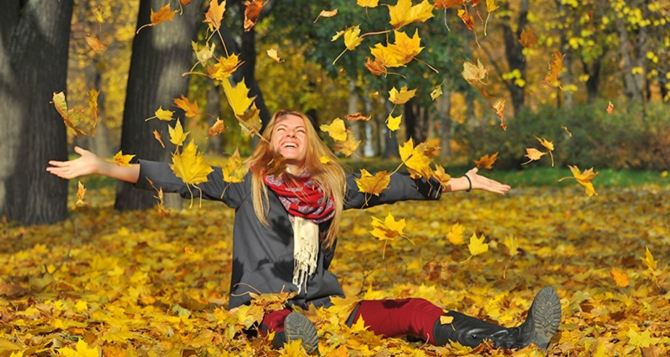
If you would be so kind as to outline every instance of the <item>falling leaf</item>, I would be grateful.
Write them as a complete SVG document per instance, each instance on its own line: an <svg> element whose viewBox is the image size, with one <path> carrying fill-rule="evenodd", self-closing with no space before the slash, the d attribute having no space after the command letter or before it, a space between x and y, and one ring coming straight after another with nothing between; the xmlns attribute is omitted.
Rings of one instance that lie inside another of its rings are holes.
<svg viewBox="0 0 670 357"><path fill-rule="evenodd" d="M551 63L549 64L549 68L547 73L544 79L544 84L547 86L560 87L560 83L559 78L561 73L563 69L564 56L559 52L554 52Z"/></svg>
<svg viewBox="0 0 670 357"><path fill-rule="evenodd" d="M221 82L228 102L232 109L241 126L250 133L256 132L261 129L262 124L259 115L259 111L254 102L255 96L250 98L249 96L249 90L244 81L244 78L234 86L227 80Z"/></svg>
<svg viewBox="0 0 670 357"><path fill-rule="evenodd" d="M372 217L372 228L371 235L381 240L395 240L403 235L403 231L406 225L405 219L396 220L391 213L388 213L384 220L374 217Z"/></svg>
<svg viewBox="0 0 670 357"><path fill-rule="evenodd" d="M360 27L357 25L349 28L345 30L343 35L344 39L345 46L348 50L352 51L362 42L362 38L360 36L360 31L361 33Z"/></svg>
<svg viewBox="0 0 670 357"><path fill-rule="evenodd" d="M474 234L470 237L470 241L468 245L468 248L471 255L474 256L487 252L489 247L488 248L488 243L484 243L485 238L483 234L479 239L475 233L472 233Z"/></svg>
<svg viewBox="0 0 670 357"><path fill-rule="evenodd" d="M98 92L94 90L90 90L88 94L88 108L82 108L77 107L73 108L68 108L65 96L63 92L54 93L52 97L52 101L56 110L60 114L63 119L65 124L76 132L77 135L93 136L95 133L95 129L99 120L98 115L98 108L97 104Z"/></svg>
<svg viewBox="0 0 670 357"><path fill-rule="evenodd" d="M498 157L498 152L493 153L495 154L485 155L481 156L478 160L474 161L474 162L478 168L482 168L486 169L491 170Z"/></svg>
<svg viewBox="0 0 670 357"><path fill-rule="evenodd" d="M473 31L475 26L474 19L466 10L462 9L458 9L457 14L457 15L462 21L468 30Z"/></svg>
<svg viewBox="0 0 670 357"><path fill-rule="evenodd" d="M443 325L450 324L453 322L454 318L455 317L447 315L443 315L441 316L440 317L440 324Z"/></svg>
<svg viewBox="0 0 670 357"><path fill-rule="evenodd" d="M574 179L585 188L585 192L589 198L590 197L597 194L595 190L591 181L597 176L597 173L593 171L593 167L583 172L581 172L577 166L568 165L569 168L572 174ZM566 179L567 178L563 178L558 181Z"/></svg>
<svg viewBox="0 0 670 357"><path fill-rule="evenodd" d="M150 17L151 25L154 26L164 22L171 21L177 13L176 10L172 10L169 3L162 6L157 12L151 11Z"/></svg>
<svg viewBox="0 0 670 357"><path fill-rule="evenodd" d="M115 154L111 160L111 162L112 162L119 166L123 166L125 167L130 166L130 161L136 156L132 154L123 154L121 150Z"/></svg>
<svg viewBox="0 0 670 357"><path fill-rule="evenodd" d="M531 48L538 42L538 38L533 29L529 27L525 27L521 32L519 41L524 48Z"/></svg>
<svg viewBox="0 0 670 357"><path fill-rule="evenodd" d="M225 182L236 183L242 182L249 168L245 165L240 157L239 150L237 147L235 151L226 161L226 164L222 168L223 176Z"/></svg>
<svg viewBox="0 0 670 357"><path fill-rule="evenodd" d="M170 138L170 142L177 146L181 146L185 140L189 132L184 132L180 121L178 120L177 120L174 128L168 125L168 129Z"/></svg>
<svg viewBox="0 0 670 357"><path fill-rule="evenodd" d="M174 112L169 110L164 110L161 105L154 113L157 119L165 121L169 121L173 120L173 116Z"/></svg>
<svg viewBox="0 0 670 357"><path fill-rule="evenodd" d="M465 244L464 237L464 228L465 227L460 224L457 223L453 225L450 228L449 232L447 234L447 238L449 242L455 245L461 245Z"/></svg>
<svg viewBox="0 0 670 357"><path fill-rule="evenodd" d="M339 10L335 9L333 10L322 10L319 14L314 21L314 23L316 23L320 17L333 17L337 15L338 11Z"/></svg>
<svg viewBox="0 0 670 357"><path fill-rule="evenodd" d="M253 0L249 1L245 1L244 6L245 4L245 14L244 27L244 31L249 31L256 23L260 14L264 4L263 0Z"/></svg>
<svg viewBox="0 0 670 357"><path fill-rule="evenodd" d="M205 162L204 155L197 153L197 146L192 140L183 148L182 153L178 152L172 155L172 163L170 166L177 177L181 179L184 183L193 185L205 182L207 182L207 176L214 170Z"/></svg>
<svg viewBox="0 0 670 357"><path fill-rule="evenodd" d="M208 24L209 30L220 30L221 22L225 11L226 4L226 0L223 0L220 4L218 0L210 0L208 9L205 15L205 20L202 22Z"/></svg>
<svg viewBox="0 0 670 357"><path fill-rule="evenodd" d="M505 99L498 99L492 106L501 122L500 126L505 130L507 129L507 125L505 121L504 117Z"/></svg>
<svg viewBox="0 0 670 357"><path fill-rule="evenodd" d="M614 267L612 267L610 271L610 273L615 283L618 287L623 288L627 287L629 284L629 280L628 276L625 272Z"/></svg>
<svg viewBox="0 0 670 357"><path fill-rule="evenodd" d="M77 196L77 200L75 204L77 206L81 206L85 205L84 198L86 192L86 188L84 186L81 182L82 181L78 181L78 188L76 196Z"/></svg>
<svg viewBox="0 0 670 357"><path fill-rule="evenodd" d="M389 92L389 100L396 105L400 105L404 104L414 97L417 89L409 90L408 91L407 86L402 86L399 92L394 86Z"/></svg>
<svg viewBox="0 0 670 357"><path fill-rule="evenodd" d="M324 124L320 125L320 130L328 133L330 137L337 141L346 141L347 135L345 124L343 120L339 118L335 118L330 124Z"/></svg>
<svg viewBox="0 0 670 357"><path fill-rule="evenodd" d="M217 118L215 122L208 130L208 136L212 137L213 136L223 133L225 129L224 122L224 121L219 118Z"/></svg>
<svg viewBox="0 0 670 357"><path fill-rule="evenodd" d="M607 108L606 110L608 114L612 114L614 110L614 104L610 101L608 104Z"/></svg>
<svg viewBox="0 0 670 357"><path fill-rule="evenodd" d="M425 0L416 5L412 5L411 0L398 0L395 5L389 5L388 7L390 19L389 23L396 29L397 29L414 22L424 22L433 17L432 11L434 6Z"/></svg>
<svg viewBox="0 0 670 357"><path fill-rule="evenodd" d="M411 178L421 177L428 178L432 176L432 171L430 167L430 160L418 146L414 148L412 137L399 147L400 157L410 173Z"/></svg>
<svg viewBox="0 0 670 357"><path fill-rule="evenodd" d="M211 78L221 81L226 81L239 67L242 63L239 59L238 54L232 54L226 57L220 57L217 62L213 65L207 68L207 72Z"/></svg>
<svg viewBox="0 0 670 357"><path fill-rule="evenodd" d="M443 94L443 93L441 85L437 85L439 86L434 87L430 94L431 99L434 100L435 100Z"/></svg>
<svg viewBox="0 0 670 357"><path fill-rule="evenodd" d="M278 63L280 63L284 60L279 57L277 49L273 48L266 50L267 55L272 59Z"/></svg>
<svg viewBox="0 0 670 357"><path fill-rule="evenodd" d="M399 115L395 117L391 114L388 115L386 122L387 128L391 131L397 131L399 128L401 122L402 114Z"/></svg>
<svg viewBox="0 0 670 357"><path fill-rule="evenodd" d="M475 85L476 84L486 84L485 81L487 74L487 70L482 64L478 59L476 65L467 61L463 65L463 69L462 74L463 78L471 84Z"/></svg>
<svg viewBox="0 0 670 357"><path fill-rule="evenodd" d="M435 0L435 5L434 3L435 8L442 9L447 9L464 5L465 1L466 0Z"/></svg>
<svg viewBox="0 0 670 357"><path fill-rule="evenodd" d="M321 164L327 164L331 162L333 162L331 158L325 155L319 157L319 160Z"/></svg>
<svg viewBox="0 0 670 357"><path fill-rule="evenodd" d="M495 5L495 0L486 0L486 4L487 12L492 12L499 8L499 7L496 3Z"/></svg>
<svg viewBox="0 0 670 357"><path fill-rule="evenodd" d="M544 155L547 154L534 148L526 148L526 157L529 158L529 161L522 163L525 164L530 163L530 162L538 160Z"/></svg>
<svg viewBox="0 0 670 357"><path fill-rule="evenodd" d="M451 180L451 176L447 173L443 167L439 165L437 165L435 170L433 170L432 175L432 177L439 181L442 189L447 189L449 186L449 181Z"/></svg>
<svg viewBox="0 0 670 357"><path fill-rule="evenodd" d="M384 44L378 43L371 49L371 54L375 57L375 61L380 63L385 67L398 67L403 66L412 61L423 49L420 45L421 38L420 37L417 29L411 37L401 31L394 30L394 42L385 46Z"/></svg>
<svg viewBox="0 0 670 357"><path fill-rule="evenodd" d="M536 138L540 143L541 145L547 149L550 155L551 159L551 166L554 167L554 162L553 155L554 147L553 142L547 140L543 138L537 137Z"/></svg>
<svg viewBox="0 0 670 357"><path fill-rule="evenodd" d="M105 51L107 47L97 36L93 35L89 35L85 37L85 40L88 46L97 54L99 54Z"/></svg>
<svg viewBox="0 0 670 357"><path fill-rule="evenodd" d="M154 129L152 132L155 139L161 144L162 148L165 148L165 145L162 139L161 135L159 131Z"/></svg>
<svg viewBox="0 0 670 357"><path fill-rule="evenodd" d="M361 7L372 8L374 8L378 6L379 0L357 0L357 5Z"/></svg>
<svg viewBox="0 0 670 357"><path fill-rule="evenodd" d="M565 126L561 126L561 128L565 131L569 138L571 138L573 135L569 129Z"/></svg>
<svg viewBox="0 0 670 357"><path fill-rule="evenodd" d="M508 255L510 256L514 256L518 253L519 245L518 240L516 237L512 236L508 236L504 239L503 244L507 247Z"/></svg>
<svg viewBox="0 0 670 357"><path fill-rule="evenodd" d="M390 183L391 178L390 174L386 171L382 171L376 172L374 176L366 170L361 168L360 173L360 178L355 179L359 192L366 193L378 196L387 188Z"/></svg>
<svg viewBox="0 0 670 357"><path fill-rule="evenodd" d="M196 42L192 41L192 48L195 54L198 61L201 65L205 66L213 56L215 48L215 43L212 43L211 46L207 46L207 43L201 46Z"/></svg>
<svg viewBox="0 0 670 357"><path fill-rule="evenodd" d="M186 117L191 119L199 117L202 114L197 104L197 103L189 101L189 99L182 95L180 98L175 98L174 103L176 106L184 111Z"/></svg>
<svg viewBox="0 0 670 357"><path fill-rule="evenodd" d="M386 75L388 73L386 68L384 64L376 59L374 61L368 57L366 59L365 66L372 74L378 76L382 75Z"/></svg>
<svg viewBox="0 0 670 357"><path fill-rule="evenodd" d="M360 112L355 112L357 113L347 114L344 118L348 121L369 121L371 118L371 116L367 116Z"/></svg>
<svg viewBox="0 0 670 357"><path fill-rule="evenodd" d="M657 263L648 247L646 247L645 250L645 257L643 261L649 270L654 271L655 271L657 267Z"/></svg>
<svg viewBox="0 0 670 357"><path fill-rule="evenodd" d="M355 136L353 134L350 130L347 129L346 140L341 142L336 140L335 146L335 150L340 153L348 157L352 155L358 148L361 142L360 140L356 140Z"/></svg>

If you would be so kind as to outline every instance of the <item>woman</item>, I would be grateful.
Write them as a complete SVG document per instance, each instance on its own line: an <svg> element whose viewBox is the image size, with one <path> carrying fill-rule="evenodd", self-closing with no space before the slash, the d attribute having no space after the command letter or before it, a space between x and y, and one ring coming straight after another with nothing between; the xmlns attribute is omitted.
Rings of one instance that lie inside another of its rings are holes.
<svg viewBox="0 0 670 357"><path fill-rule="evenodd" d="M293 290L296 294L285 309L266 314L260 326L261 332L276 331L273 344L279 346L288 341L300 338L307 352L315 352L318 346L316 328L304 315L291 311L290 306L329 306L331 296L344 296L336 277L328 269L334 254L339 223L343 209L362 208L404 200L438 200L443 191L456 191L476 189L505 194L511 187L477 175L477 169L469 170L464 177L451 179L444 190L436 180L411 179L408 175L393 174L388 189L378 196L369 196L358 191L354 175L346 175L333 153L322 141L306 116L296 111L280 111L274 115L263 132L263 138L247 162L249 171L241 183L224 183L221 168L215 168L205 183L198 185L204 198L221 201L236 210L233 237L233 264L229 308L233 308L250 302L249 292L274 293ZM514 328L504 328L452 311L447 312L423 299L371 300L358 302L347 321L350 326L361 316L370 330L388 337L408 335L439 345L454 341L469 346L476 346L484 340L491 340L496 347L519 348L534 343L545 350L560 323L560 302L553 288L544 288L536 296L523 324ZM50 161L49 172L66 179L93 174L108 176L131 183L142 189L162 189L166 192L178 192L184 197L190 197L192 191L174 174L167 163L142 160L127 167L116 166L101 159L92 153L77 147L80 158L67 162ZM454 318L449 324L440 324L441 316L445 314ZM327 164L320 163L323 157L330 159Z"/></svg>

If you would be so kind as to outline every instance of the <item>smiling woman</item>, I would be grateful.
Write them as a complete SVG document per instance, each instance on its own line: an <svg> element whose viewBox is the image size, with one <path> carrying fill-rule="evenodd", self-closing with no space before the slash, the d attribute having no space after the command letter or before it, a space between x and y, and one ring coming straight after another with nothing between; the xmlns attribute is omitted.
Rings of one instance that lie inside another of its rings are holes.
<svg viewBox="0 0 670 357"><path fill-rule="evenodd" d="M198 185L204 198L221 201L235 210L233 237L233 264L229 308L251 303L250 293L278 293L288 291L294 293L283 309L266 313L259 327L261 334L275 332L273 345L279 346L288 341L300 339L307 352L318 351L317 329L304 315L292 311L292 307L330 306L332 297L345 295L336 277L328 270L333 259L340 218L344 209L364 208L406 200L438 200L444 190L437 179L414 179L406 174L392 173L388 188L376 196L368 196L358 190L355 174L347 175L333 153L320 138L308 118L302 113L294 111L279 111L272 117L262 134L262 139L246 162L249 170L241 183L224 182L221 168L215 168L206 182ZM361 301L355 305L346 323L351 325L362 318L369 330L387 337L409 335L433 344L443 345L455 340L462 345L475 346L490 339L497 348L520 348L532 343L546 349L560 322L560 302L554 288L544 288L535 297L524 323L515 328L505 328L452 311L446 311L426 300L417 298ZM185 198L192 192L173 172L167 163L142 160L128 167L117 167L80 148L75 149L82 157L68 162L50 161L49 172L67 179L89 174L101 174L134 183L135 187L150 190L159 188L166 192L178 192ZM478 189L503 194L511 187L480 176L474 168L463 177L450 179L448 191Z"/></svg>

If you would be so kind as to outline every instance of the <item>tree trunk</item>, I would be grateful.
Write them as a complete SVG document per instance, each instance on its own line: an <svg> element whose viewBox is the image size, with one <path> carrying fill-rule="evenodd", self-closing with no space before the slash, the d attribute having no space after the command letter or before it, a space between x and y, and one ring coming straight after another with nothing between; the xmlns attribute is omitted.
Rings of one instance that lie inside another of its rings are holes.
<svg viewBox="0 0 670 357"><path fill-rule="evenodd" d="M66 90L67 64L70 28L73 5L73 0L54 1L50 0L12 0L3 2L0 14L0 114L0 150L4 158L0 161L0 215L23 224L46 224L56 222L67 218L67 181L45 172L49 160L67 160L66 132L63 120L50 103L53 93Z"/></svg>
<svg viewBox="0 0 670 357"><path fill-rule="evenodd" d="M592 65L586 63L582 60L583 69L585 73L589 76L586 82L587 96L589 103L596 99L599 93L599 79L602 60L599 58L595 59Z"/></svg>
<svg viewBox="0 0 670 357"><path fill-rule="evenodd" d="M503 37L505 48L505 54L507 61L509 70L512 71L516 69L520 72L522 78L526 79L526 65L525 58L523 54L523 47L520 43L519 38L522 31L526 26L529 8L529 0L521 0L519 7L519 12L517 20L517 28L514 32L509 24L504 21L502 27L503 33ZM510 91L514 113L518 115L525 102L525 88L514 85L508 87ZM507 8L504 10L509 10L507 5L503 5Z"/></svg>
<svg viewBox="0 0 670 357"><path fill-rule="evenodd" d="M634 52L634 48L629 39L628 31L624 22L622 19L617 19L616 23L619 34L619 38L620 44L619 48L623 66L624 84L624 94L630 99L636 101L642 101L643 97L643 73L633 74L633 68L638 67L642 67L643 63L637 63ZM640 36L643 35L642 29Z"/></svg>
<svg viewBox="0 0 670 357"><path fill-rule="evenodd" d="M255 45L255 26L248 31L244 32L242 28L240 55L240 59L242 63L240 70L249 89L249 93L250 97L256 96L255 103L260 112L260 116L262 124L261 133L272 117L265 103L261 90L255 77L256 50ZM242 24L244 21L244 11L240 11L242 18Z"/></svg>
<svg viewBox="0 0 670 357"><path fill-rule="evenodd" d="M168 140L164 140L167 148L163 149L153 136L152 131L157 129L163 138L169 137L166 123L158 120L144 121L150 117L160 105L165 109L173 106L173 98L186 94L188 87L188 77L182 77L182 73L187 71L192 66L191 42L195 37L201 14L200 7L201 0L197 0L184 7L183 15L175 17L172 21L141 30L133 39L132 55L126 95L122 128L121 149L125 154L135 154L137 158L161 161L167 161L175 147ZM120 183L117 192L115 208L121 210L149 208L155 204L154 192L136 190L130 184ZM157 9L165 3L161 0L141 0L138 15L137 28L150 22L150 8ZM173 194L171 198L166 197L167 204L172 205L175 200Z"/></svg>
<svg viewBox="0 0 670 357"><path fill-rule="evenodd" d="M387 126L380 122L379 127L380 134L383 136L383 153L382 158L395 158L399 157L399 150L397 138L396 131L390 131ZM384 105L388 113L391 113L392 107L389 101L383 100Z"/></svg>
<svg viewBox="0 0 670 357"><path fill-rule="evenodd" d="M217 118L220 118L221 106L220 108L221 91L219 86L212 85L207 92L207 101L205 109L206 112L215 116L215 118L207 119L210 127L215 123ZM207 151L212 154L222 155L224 152L223 134L219 134L214 136L208 136L208 146Z"/></svg>
<svg viewBox="0 0 670 357"><path fill-rule="evenodd" d="M441 145L440 158L443 161L450 157L451 153L449 142L450 141L451 127L451 119L450 115L451 103L451 91L445 91L442 96L438 99L438 103L439 131L439 136Z"/></svg>

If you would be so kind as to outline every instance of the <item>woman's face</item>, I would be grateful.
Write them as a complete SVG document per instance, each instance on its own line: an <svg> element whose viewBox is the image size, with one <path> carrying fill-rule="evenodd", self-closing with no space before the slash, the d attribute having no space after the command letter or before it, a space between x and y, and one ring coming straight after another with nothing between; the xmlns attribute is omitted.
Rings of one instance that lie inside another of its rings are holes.
<svg viewBox="0 0 670 357"><path fill-rule="evenodd" d="M271 145L274 150L282 155L286 159L288 163L296 165L301 165L304 161L306 153L307 139L306 129L304 121L301 117L292 114L288 114L277 118L271 137Z"/></svg>

